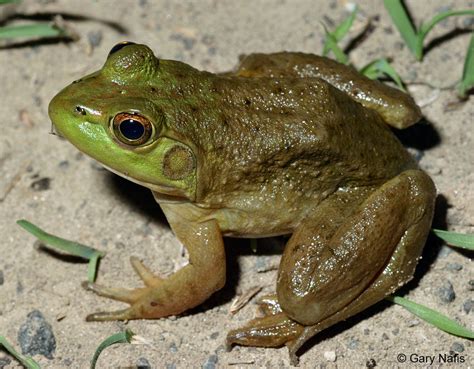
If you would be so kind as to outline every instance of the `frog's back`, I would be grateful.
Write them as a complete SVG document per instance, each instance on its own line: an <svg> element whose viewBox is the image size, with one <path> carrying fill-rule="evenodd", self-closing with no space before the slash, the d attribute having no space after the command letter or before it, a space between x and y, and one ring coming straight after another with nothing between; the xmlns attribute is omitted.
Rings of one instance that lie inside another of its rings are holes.
<svg viewBox="0 0 474 369"><path fill-rule="evenodd" d="M174 129L183 138L195 145L199 153L198 168L198 202L205 206L242 208L250 203L267 205L265 199L270 203L279 204L287 208L292 205L282 200L311 197L315 203L339 188L376 185L416 165L406 151L391 132L384 120L378 112L363 106L345 93L319 77L280 75L243 76L238 73L215 75L203 72L183 82L182 94L175 110ZM255 202L257 191L261 195Z"/></svg>
<svg viewBox="0 0 474 369"><path fill-rule="evenodd" d="M206 163L221 175L227 166L235 178L241 177L255 182L260 176L268 179L268 174L279 177L281 170L287 174L289 170L319 172L325 182L331 181L340 183L343 175L346 182L353 181L358 184L371 183L384 180L389 176L394 176L413 164L409 156L377 112L363 107L345 94L319 78L270 77L250 78L229 76L223 77L218 76L212 79L213 98L202 102L199 110L193 114L194 121L191 125L187 119L177 119L186 126L183 130L193 130L193 139L208 156ZM182 109L184 115L192 117Z"/></svg>

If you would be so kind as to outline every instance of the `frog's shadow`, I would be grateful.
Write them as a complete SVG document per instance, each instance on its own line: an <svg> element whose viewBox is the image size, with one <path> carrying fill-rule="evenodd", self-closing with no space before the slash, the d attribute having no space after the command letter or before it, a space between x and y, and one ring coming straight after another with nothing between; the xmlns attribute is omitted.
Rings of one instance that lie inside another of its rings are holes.
<svg viewBox="0 0 474 369"><path fill-rule="evenodd" d="M441 142L441 138L438 132L432 123L423 117L421 121L407 128L401 130L397 129L392 129L392 131L405 147L413 148L421 151L430 149L440 144Z"/></svg>

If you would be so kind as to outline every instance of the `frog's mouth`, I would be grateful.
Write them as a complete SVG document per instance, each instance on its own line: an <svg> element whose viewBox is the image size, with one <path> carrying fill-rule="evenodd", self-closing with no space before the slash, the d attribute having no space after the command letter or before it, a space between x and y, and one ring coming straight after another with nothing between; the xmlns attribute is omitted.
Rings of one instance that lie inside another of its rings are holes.
<svg viewBox="0 0 474 369"><path fill-rule="evenodd" d="M66 139L65 138L60 132L57 128L54 123L51 123L50 134L58 137L62 139Z"/></svg>

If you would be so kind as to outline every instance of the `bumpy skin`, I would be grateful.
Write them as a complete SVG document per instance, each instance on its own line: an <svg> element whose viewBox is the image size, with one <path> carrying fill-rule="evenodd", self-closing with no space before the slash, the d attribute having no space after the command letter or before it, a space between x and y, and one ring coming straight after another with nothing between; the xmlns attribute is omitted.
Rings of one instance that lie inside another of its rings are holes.
<svg viewBox="0 0 474 369"><path fill-rule="evenodd" d="M225 283L225 255L222 236L259 237L282 234L292 234L282 257L275 295L266 297L261 303L264 317L253 320L248 326L229 332L228 344L263 346L288 345L294 364L297 351L305 341L320 331L363 310L393 292L411 278L431 225L435 192L432 180L416 164L386 125L402 128L414 123L420 118L420 111L410 97L401 92L359 75L356 71L325 58L299 53L255 54L243 57L236 71L222 74L204 73L178 61L158 60L145 45L124 44L113 49L102 69L68 86L51 101L49 112L56 130L78 148L115 172L152 190L176 235L189 250L190 264L166 279L156 277L134 257L131 264L146 283L144 288L129 290L89 284L87 288L101 295L129 303L130 307L122 311L92 314L90 320L157 318L182 312L201 303ZM151 136L142 144L132 146L120 139L113 127L113 119L120 113L137 114L151 123Z"/></svg>

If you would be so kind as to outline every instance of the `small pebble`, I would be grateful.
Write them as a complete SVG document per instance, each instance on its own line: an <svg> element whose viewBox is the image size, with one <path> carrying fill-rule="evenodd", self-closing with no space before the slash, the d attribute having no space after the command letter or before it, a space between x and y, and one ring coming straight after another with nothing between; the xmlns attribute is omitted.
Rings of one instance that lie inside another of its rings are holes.
<svg viewBox="0 0 474 369"><path fill-rule="evenodd" d="M31 183L30 187L35 191L44 191L49 189L50 187L51 182L51 178L45 177L43 177Z"/></svg>
<svg viewBox="0 0 474 369"><path fill-rule="evenodd" d="M456 295L455 294L453 286L451 282L447 280L445 280L442 285L436 291L437 295L442 303L449 303L453 301L454 301Z"/></svg>
<svg viewBox="0 0 474 369"><path fill-rule="evenodd" d="M445 268L450 271L459 271L463 269L463 265L462 265L458 263L448 263Z"/></svg>
<svg viewBox="0 0 474 369"><path fill-rule="evenodd" d="M412 327L416 326L420 324L420 321L417 319L410 319L412 320L408 321L407 325L408 327Z"/></svg>
<svg viewBox="0 0 474 369"><path fill-rule="evenodd" d="M368 328L365 328L363 331L364 335L369 335L370 331Z"/></svg>
<svg viewBox="0 0 474 369"><path fill-rule="evenodd" d="M400 328L396 328L392 330L392 334L394 335L398 335L400 330L398 329Z"/></svg>
<svg viewBox="0 0 474 369"><path fill-rule="evenodd" d="M62 161L58 164L59 168L64 170L70 167L68 166L70 165L68 160L64 160Z"/></svg>
<svg viewBox="0 0 474 369"><path fill-rule="evenodd" d="M172 363L168 364L166 364L165 367L167 369L176 369L176 364Z"/></svg>
<svg viewBox="0 0 474 369"><path fill-rule="evenodd" d="M382 339L383 341L388 340L389 340L389 336L385 333L382 334Z"/></svg>
<svg viewBox="0 0 474 369"><path fill-rule="evenodd" d="M99 31L91 31L87 33L87 38L90 45L92 48L99 46L103 38L103 34L102 31L98 30Z"/></svg>
<svg viewBox="0 0 474 369"><path fill-rule="evenodd" d="M0 369L2 369L11 363L11 359L7 357L3 357L1 358L0 359Z"/></svg>
<svg viewBox="0 0 474 369"><path fill-rule="evenodd" d="M0 286L4 284L4 275L2 270L0 270Z"/></svg>
<svg viewBox="0 0 474 369"><path fill-rule="evenodd" d="M455 352L461 353L464 352L465 348L463 344L458 342L454 342L451 346L451 350Z"/></svg>
<svg viewBox="0 0 474 369"><path fill-rule="evenodd" d="M466 17L463 21L463 27L468 28L472 27L473 25L474 27L474 17Z"/></svg>
<svg viewBox="0 0 474 369"><path fill-rule="evenodd" d="M359 341L353 337L352 337L348 340L347 345L347 347L350 349L357 349L358 345L359 345Z"/></svg>
<svg viewBox="0 0 474 369"><path fill-rule="evenodd" d="M138 358L136 365L137 367L137 369L152 369L152 367L148 360L146 358L142 357Z"/></svg>
<svg viewBox="0 0 474 369"><path fill-rule="evenodd" d="M50 324L45 319L41 312L37 310L34 310L27 315L27 319L25 323L21 325L18 335L18 340L23 354L31 356L39 354L44 356L49 359L53 359L53 354L56 348L56 341Z"/></svg>
<svg viewBox="0 0 474 369"><path fill-rule="evenodd" d="M171 343L169 347L169 351L175 353L179 350L178 349L175 343L173 343L175 342Z"/></svg>
<svg viewBox="0 0 474 369"><path fill-rule="evenodd" d="M202 367L204 369L215 369L216 365L216 364L218 361L218 356L214 354L212 355L210 355L207 360Z"/></svg>
<svg viewBox="0 0 474 369"><path fill-rule="evenodd" d="M64 358L66 359L62 360L62 365L63 363L64 367L71 367L74 361L72 360L74 359L68 358Z"/></svg>
<svg viewBox="0 0 474 369"><path fill-rule="evenodd" d="M474 280L470 280L468 283L468 290L470 291L474 291Z"/></svg>
<svg viewBox="0 0 474 369"><path fill-rule="evenodd" d="M366 368L367 368L371 369L376 367L377 364L376 363L375 359L372 358L366 361Z"/></svg>
<svg viewBox="0 0 474 369"><path fill-rule="evenodd" d="M211 334L210 337L212 339L216 339L219 335L221 333L217 332L215 332Z"/></svg>
<svg viewBox="0 0 474 369"><path fill-rule="evenodd" d="M473 308L474 304L474 300L472 299L467 299L463 304L463 311L467 314L469 314Z"/></svg>
<svg viewBox="0 0 474 369"><path fill-rule="evenodd" d="M335 362L337 357L335 351L325 351L323 354L324 358L328 361L331 362Z"/></svg>
<svg viewBox="0 0 474 369"><path fill-rule="evenodd" d="M453 252L452 248L445 245L443 245L440 249L437 256L440 258L443 258L447 256Z"/></svg>

